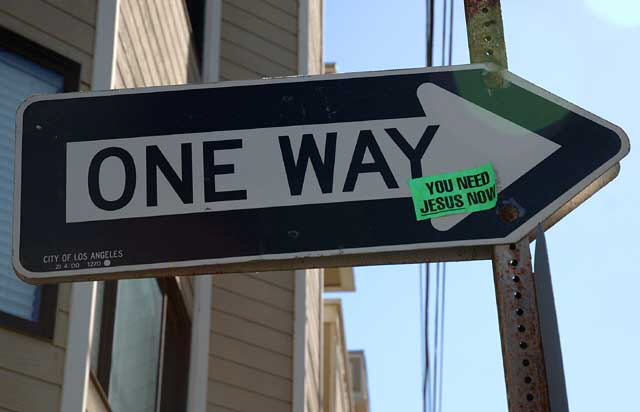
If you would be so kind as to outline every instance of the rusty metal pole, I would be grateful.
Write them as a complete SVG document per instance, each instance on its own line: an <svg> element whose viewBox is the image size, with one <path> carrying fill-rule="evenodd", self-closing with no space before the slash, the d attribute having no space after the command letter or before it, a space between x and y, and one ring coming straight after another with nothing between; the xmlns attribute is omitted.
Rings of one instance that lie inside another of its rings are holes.
<svg viewBox="0 0 640 412"><path fill-rule="evenodd" d="M500 4L500 0L464 0L470 58L470 63L494 63L505 69L508 69L506 50ZM502 79L500 73L489 73L489 80L492 82L491 87L498 87L502 86Z"/></svg>
<svg viewBox="0 0 640 412"><path fill-rule="evenodd" d="M541 335L535 283L529 246L529 239L526 237L516 244L495 246L493 250L493 268L505 378L509 412L529 411L546 412L550 410L548 389ZM491 62L507 69L507 59L500 4L500 0L465 0L465 11L471 63ZM487 82L489 89L503 87L501 72L488 73ZM501 210L499 216L508 218L514 211Z"/></svg>
<svg viewBox="0 0 640 412"><path fill-rule="evenodd" d="M515 244L494 246L493 255L493 267L501 340L505 378L508 402L510 412L531 411L550 411L545 364L540 331L540 326L534 275L533 274L528 237Z"/></svg>
<svg viewBox="0 0 640 412"><path fill-rule="evenodd" d="M465 0L465 11L470 57L471 63L476 63L493 62L505 68L508 68L500 4L500 0Z"/></svg>

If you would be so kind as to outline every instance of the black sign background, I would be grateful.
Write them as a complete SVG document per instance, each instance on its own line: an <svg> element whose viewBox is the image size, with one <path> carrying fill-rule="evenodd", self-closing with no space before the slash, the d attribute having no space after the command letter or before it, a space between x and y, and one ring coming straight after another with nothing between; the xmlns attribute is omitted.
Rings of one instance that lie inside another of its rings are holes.
<svg viewBox="0 0 640 412"><path fill-rule="evenodd" d="M621 151L621 139L615 132L579 114L569 111L515 84L488 92L483 79L483 69L475 65L463 70L415 73L391 72L373 77L329 78L307 82L255 82L251 85L173 90L158 88L145 92L122 91L34 101L24 108L22 126L20 224L18 252L21 265L31 272L53 272L54 265L43 262L43 255L92 251L124 250L124 258L112 259L114 272L118 266L335 250L387 246L504 238ZM65 223L66 142L299 125L358 121L425 116L415 92L424 82L431 82L561 145L560 149L499 194L498 204L514 199L524 210L524 216L511 223L502 223L495 210L474 213L446 232L436 231L429 221L416 221L411 200L407 198L245 210L112 220L101 222ZM556 119L551 125L546 119Z"/></svg>

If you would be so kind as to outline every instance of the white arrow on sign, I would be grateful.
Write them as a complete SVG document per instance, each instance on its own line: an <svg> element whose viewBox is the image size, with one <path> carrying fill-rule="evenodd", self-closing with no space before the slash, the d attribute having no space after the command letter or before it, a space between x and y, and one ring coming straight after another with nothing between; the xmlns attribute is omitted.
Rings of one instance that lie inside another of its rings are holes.
<svg viewBox="0 0 640 412"><path fill-rule="evenodd" d="M549 140L431 83L420 85L417 94L428 120L443 125L435 136L426 154L424 176L453 172L478 167L488 163L493 165L496 174L498 194L561 147L556 143ZM459 214L432 219L432 224L437 230L445 231L450 229L469 215Z"/></svg>
<svg viewBox="0 0 640 412"><path fill-rule="evenodd" d="M492 163L498 180L498 191L503 190L558 149L559 145L494 114L432 83L425 83L418 88L417 96L424 110L426 117L227 131L76 142L67 142L66 222L76 222L234 210L410 197L407 181L412 177L410 160L389 135L389 128L395 130L415 149L430 124L439 126L421 161L423 176L454 172ZM321 162L307 165L301 192L294 194L287 174L280 137L286 136L292 148L295 162L300 162L300 146L303 134L312 134ZM123 150L129 154L135 167L135 174L125 167L121 158L106 156L98 165L100 196L109 201L125 196L125 182L129 179L130 199L121 207L106 211L97 206L90 195L87 182L91 163L98 153L112 146ZM175 172L173 185L190 183L192 197L179 196L162 170L150 176L147 171L148 154L150 146L155 146ZM223 195L210 202L211 185L205 190L205 183L215 179L214 192L243 191L246 198L225 199ZM468 215L454 215L432 220L437 230L448 230ZM326 147L327 135L336 133L334 168L329 171ZM225 171L214 176L205 176L205 163L213 161ZM323 168L333 179L321 189L318 173ZM205 156L211 149L209 142L234 141L233 144L219 145L213 156ZM150 206L148 189L155 186L157 201ZM353 188L346 184L347 176L358 170ZM355 155L357 146L365 144L366 148L362 159ZM384 162L393 176L384 176L379 171ZM184 170L190 171L192 179L185 179ZM147 183L148 177L155 175L155 181Z"/></svg>

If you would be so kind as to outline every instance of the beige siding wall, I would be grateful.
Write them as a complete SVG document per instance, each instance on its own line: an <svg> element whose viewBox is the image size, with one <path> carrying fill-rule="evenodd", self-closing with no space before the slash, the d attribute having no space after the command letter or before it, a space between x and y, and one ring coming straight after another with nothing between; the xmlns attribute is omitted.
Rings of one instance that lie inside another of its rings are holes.
<svg viewBox="0 0 640 412"><path fill-rule="evenodd" d="M290 411L292 399L292 359L294 288L294 276L292 271L262 273L217 275L213 279L209 371L208 411Z"/></svg>
<svg viewBox="0 0 640 412"><path fill-rule="evenodd" d="M68 284L59 286L58 303L53 341L49 341L33 338L29 336L0 328L0 389L0 410L5 409L15 411L55 411L59 409L63 377L65 353L67 334L70 286Z"/></svg>
<svg viewBox="0 0 640 412"><path fill-rule="evenodd" d="M199 81L200 77L194 49L191 39L191 30L184 1L168 0L120 0L120 16L117 40L116 75L115 88L146 87L150 86L180 84Z"/></svg>
<svg viewBox="0 0 640 412"><path fill-rule="evenodd" d="M306 400L305 404L306 412L318 412L322 410L322 347L323 301L322 297L323 285L323 270L320 269L306 270L306 324L305 331L307 338L306 342L305 365L305 396Z"/></svg>
<svg viewBox="0 0 640 412"><path fill-rule="evenodd" d="M294 75L297 73L298 23L297 15L298 7L296 0L270 0L266 1L238 0L222 0L222 9L220 80L231 80L256 79L261 77Z"/></svg>
<svg viewBox="0 0 640 412"><path fill-rule="evenodd" d="M309 0L309 28L308 51L309 49L308 66L309 74L322 74L324 69L323 52L323 0Z"/></svg>
<svg viewBox="0 0 640 412"><path fill-rule="evenodd" d="M55 411L59 409L63 376L69 312L70 284L59 285L54 334L52 341L33 338L27 335L0 328L0 410L23 411ZM12 31L70 59L81 64L81 90L90 89L95 29L96 0L75 1L69 0L1 0L0 5L0 26Z"/></svg>
<svg viewBox="0 0 640 412"><path fill-rule="evenodd" d="M351 383L350 366L346 350L344 325L340 300L327 300L324 304L324 335L323 339L324 345L324 355L323 362L324 366L323 381L324 383L323 412L349 412L354 411Z"/></svg>

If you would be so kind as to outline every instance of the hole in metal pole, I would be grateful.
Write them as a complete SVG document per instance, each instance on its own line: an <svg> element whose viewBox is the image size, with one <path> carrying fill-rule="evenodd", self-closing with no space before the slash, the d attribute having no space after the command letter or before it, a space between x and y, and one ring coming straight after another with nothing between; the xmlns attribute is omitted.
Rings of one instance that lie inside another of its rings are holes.
<svg viewBox="0 0 640 412"><path fill-rule="evenodd" d="M532 394L527 394L526 398L528 402L529 401L533 401L534 398Z"/></svg>
<svg viewBox="0 0 640 412"><path fill-rule="evenodd" d="M520 332L524 332L526 330L525 326L521 324L521 325L518 326L518 331Z"/></svg>
<svg viewBox="0 0 640 412"><path fill-rule="evenodd" d="M514 250L516 249L516 245L514 244L510 244L509 248L511 249L509 250ZM490 36L487 37L490 38Z"/></svg>
<svg viewBox="0 0 640 412"><path fill-rule="evenodd" d="M517 266L518 264L518 260L516 259L512 259L507 263L511 266Z"/></svg>
<svg viewBox="0 0 640 412"><path fill-rule="evenodd" d="M482 10L483 13L488 13L489 9L486 7L485 6Z"/></svg>
<svg viewBox="0 0 640 412"><path fill-rule="evenodd" d="M528 366L530 365L530 361L528 359L524 359L522 362L523 366L527 367Z"/></svg>
<svg viewBox="0 0 640 412"><path fill-rule="evenodd" d="M523 309L519 308L517 309L515 310L517 311L515 311L518 316L522 316L524 312Z"/></svg>
<svg viewBox="0 0 640 412"><path fill-rule="evenodd" d="M515 275L512 278L513 282L518 283L520 280L519 276Z"/></svg>
<svg viewBox="0 0 640 412"><path fill-rule="evenodd" d="M524 349L528 348L526 347L528 346L526 342L523 341L519 343L520 348Z"/></svg>
<svg viewBox="0 0 640 412"><path fill-rule="evenodd" d="M531 383L532 380L531 377L527 376L524 378L524 382L528 384Z"/></svg>
<svg viewBox="0 0 640 412"><path fill-rule="evenodd" d="M520 299L522 296L523 295L519 292L517 291L513 294L516 299Z"/></svg>

